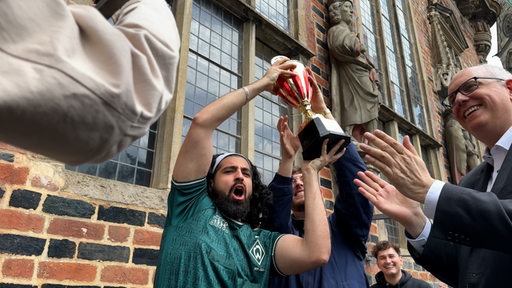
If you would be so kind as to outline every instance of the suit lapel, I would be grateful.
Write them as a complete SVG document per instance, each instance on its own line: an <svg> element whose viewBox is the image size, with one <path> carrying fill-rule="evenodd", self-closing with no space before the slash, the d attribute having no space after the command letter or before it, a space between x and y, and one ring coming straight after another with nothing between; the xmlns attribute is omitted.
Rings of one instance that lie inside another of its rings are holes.
<svg viewBox="0 0 512 288"><path fill-rule="evenodd" d="M471 171L465 176L463 177L458 185L464 187L474 189L478 191L485 192L487 191L488 182L492 174L493 168L489 163L483 162L478 166Z"/></svg>

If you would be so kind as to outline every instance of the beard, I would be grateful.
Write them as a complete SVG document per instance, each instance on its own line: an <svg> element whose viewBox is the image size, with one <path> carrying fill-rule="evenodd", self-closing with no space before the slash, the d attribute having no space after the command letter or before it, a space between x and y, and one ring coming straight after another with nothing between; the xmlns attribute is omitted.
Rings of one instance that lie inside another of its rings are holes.
<svg viewBox="0 0 512 288"><path fill-rule="evenodd" d="M246 196L243 201L237 201L232 199L233 189L231 189L227 196L222 196L215 188L211 196L214 203L221 213L225 216L232 219L237 220L242 220L246 217L250 210L250 201Z"/></svg>

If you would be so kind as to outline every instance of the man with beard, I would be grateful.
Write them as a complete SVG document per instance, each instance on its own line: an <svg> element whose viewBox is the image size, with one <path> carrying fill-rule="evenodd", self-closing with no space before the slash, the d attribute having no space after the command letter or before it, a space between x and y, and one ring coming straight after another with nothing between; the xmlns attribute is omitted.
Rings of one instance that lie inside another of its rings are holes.
<svg viewBox="0 0 512 288"><path fill-rule="evenodd" d="M352 180L357 177L357 172L367 167L359 155L354 144L350 143L347 147L344 155L333 164L337 185L340 191L336 197L333 213L327 217L330 229L331 249L331 256L328 263L318 268L297 275L285 276L277 275L271 278L271 287L277 288L310 287L345 287L349 288L362 287L368 287L368 282L364 269L364 260L366 253L366 242L368 238L373 212L373 205L357 191L357 187ZM285 118L281 118L277 128L281 133L281 159L278 171L269 187L273 193L273 213L274 217L272 230L282 233L289 233L303 237L306 233L305 219L308 199L304 197L305 182L303 169L292 171L294 159L299 147L299 139L289 131ZM311 77L313 92L311 99L311 105L313 112L324 115L329 119L334 119L326 105L322 94L315 79ZM313 75L311 69L309 75ZM325 211L321 214L325 217Z"/></svg>
<svg viewBox="0 0 512 288"><path fill-rule="evenodd" d="M262 78L242 88L229 93L209 104L196 114L182 145L175 165L171 190L168 199L168 214L161 242L160 257L155 277L155 287L267 287L270 273L289 274L299 273L319 266L327 262L330 255L329 232L319 189L318 171L339 158L344 152L336 153L343 142L338 143L327 153L327 141L323 144L322 154L319 158L304 163L302 167L305 183L306 208L308 213L304 223L308 230L303 238L293 235L284 235L259 228L265 227L268 216L270 192L261 182L258 171L247 158L239 154L222 154L212 158L212 135L217 127L250 100L265 90L272 92L278 76L288 77L295 74L288 69L295 67L293 63L284 63L289 59L284 59L273 64Z"/></svg>
<svg viewBox="0 0 512 288"><path fill-rule="evenodd" d="M399 246L386 240L376 242L375 248L372 251L372 255L376 258L376 262L378 267L381 271L376 274L375 277L377 283L371 286L370 288L426 288L430 288L433 286L422 280L414 278L411 274L402 269L403 263L403 259L401 255Z"/></svg>

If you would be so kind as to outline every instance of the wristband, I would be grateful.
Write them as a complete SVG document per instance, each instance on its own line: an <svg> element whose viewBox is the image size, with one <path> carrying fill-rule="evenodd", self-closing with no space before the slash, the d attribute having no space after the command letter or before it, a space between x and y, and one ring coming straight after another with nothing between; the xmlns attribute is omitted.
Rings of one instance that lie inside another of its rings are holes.
<svg viewBox="0 0 512 288"><path fill-rule="evenodd" d="M244 86L245 87L242 87L243 92L244 90L244 94L246 99L245 103L246 105L249 101L249 92L248 88Z"/></svg>

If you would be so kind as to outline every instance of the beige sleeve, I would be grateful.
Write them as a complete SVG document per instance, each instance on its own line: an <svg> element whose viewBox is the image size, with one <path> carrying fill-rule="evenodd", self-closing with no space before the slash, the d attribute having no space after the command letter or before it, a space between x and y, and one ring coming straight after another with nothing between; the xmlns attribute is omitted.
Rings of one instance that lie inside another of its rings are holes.
<svg viewBox="0 0 512 288"><path fill-rule="evenodd" d="M173 15L164 0L131 0L114 15L114 24L107 22L95 8L85 5L66 5L65 0L3 0L0 5L0 62L5 64L0 67L0 141L5 142L71 164L105 161L128 146L135 140L144 135L151 124L158 119L169 103L174 92L179 52L180 40Z"/></svg>

